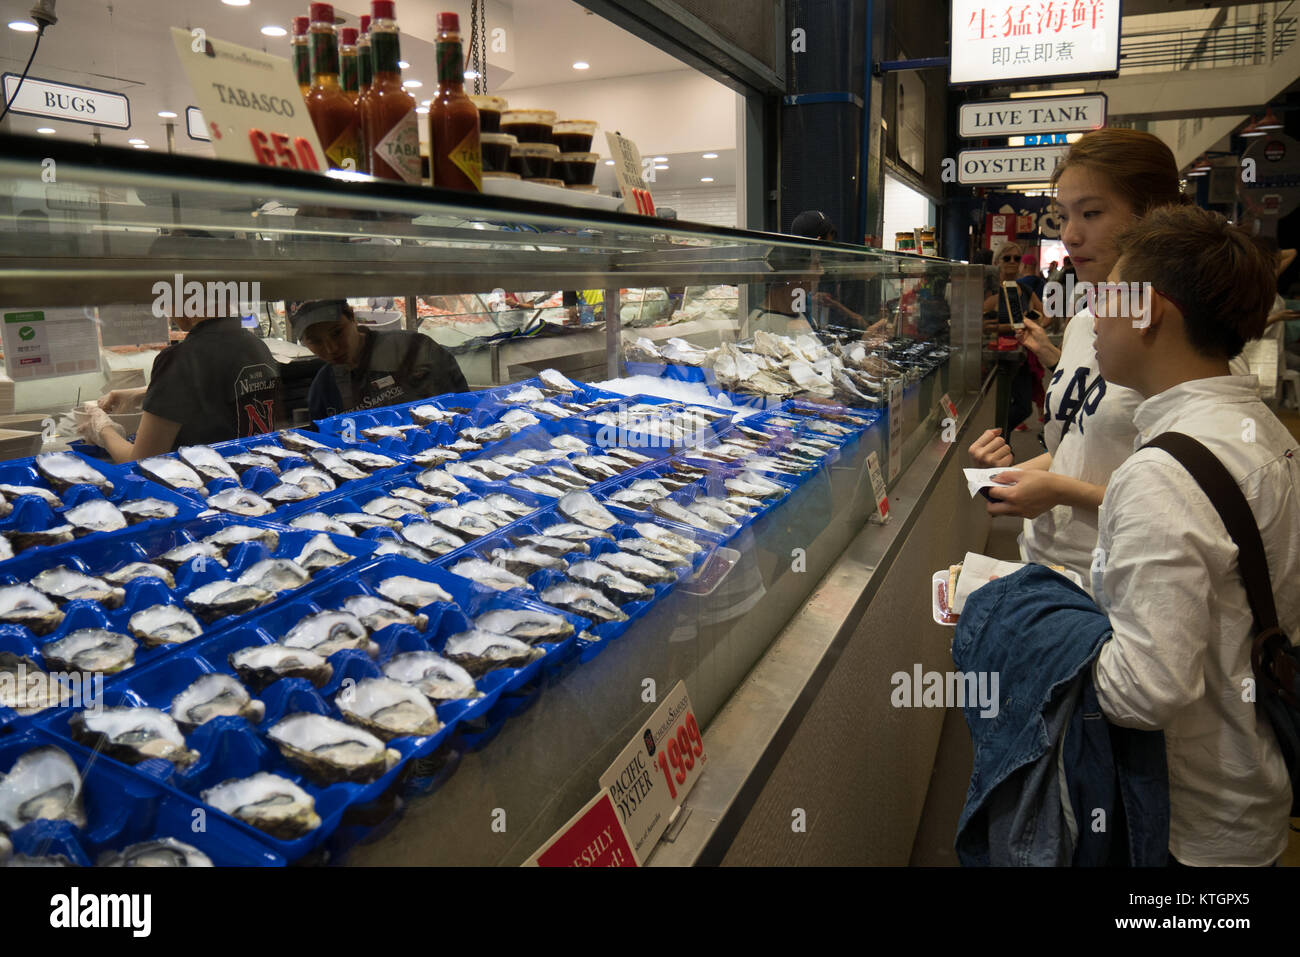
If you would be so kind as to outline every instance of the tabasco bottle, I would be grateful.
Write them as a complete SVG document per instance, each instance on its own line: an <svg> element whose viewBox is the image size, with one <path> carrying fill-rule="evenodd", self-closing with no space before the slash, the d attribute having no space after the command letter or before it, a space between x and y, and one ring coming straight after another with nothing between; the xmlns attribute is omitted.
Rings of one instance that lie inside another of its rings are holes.
<svg viewBox="0 0 1300 957"><path fill-rule="evenodd" d="M331 168L367 171L361 149L360 123L356 107L340 86L338 45L334 27L334 11L331 3L311 3L309 36L312 67L312 85L306 97L307 107Z"/></svg>
<svg viewBox="0 0 1300 957"><path fill-rule="evenodd" d="M357 50L359 74L359 92L363 97L370 87L373 71L373 64L369 34L371 17L363 14L360 18L360 34L357 41Z"/></svg>
<svg viewBox="0 0 1300 957"><path fill-rule="evenodd" d="M443 12L437 14L436 56L438 69L438 89L430 104L428 117L430 134L432 183L435 187L482 192L482 168L477 109L463 90L464 69L458 13Z"/></svg>
<svg viewBox="0 0 1300 957"><path fill-rule="evenodd" d="M366 101L369 95L372 83L373 65L369 33L371 17L367 14L360 16L360 35L357 42L358 70L358 115L361 125L362 152L364 156L369 157L371 153L371 145L366 137L365 120Z"/></svg>
<svg viewBox="0 0 1300 957"><path fill-rule="evenodd" d="M340 84L343 90L356 105L359 94L359 68L357 43L358 31L354 28L343 28L340 32Z"/></svg>
<svg viewBox="0 0 1300 957"><path fill-rule="evenodd" d="M305 99L311 84L311 65L308 38L309 17L299 16L292 19L293 32L291 42L292 62L300 91Z"/></svg>
<svg viewBox="0 0 1300 957"><path fill-rule="evenodd" d="M362 102L362 119L365 141L369 147L370 170L373 176L419 184L421 180L419 129L416 99L401 85L399 32L395 19L395 0L372 0L370 36L374 72L369 92Z"/></svg>

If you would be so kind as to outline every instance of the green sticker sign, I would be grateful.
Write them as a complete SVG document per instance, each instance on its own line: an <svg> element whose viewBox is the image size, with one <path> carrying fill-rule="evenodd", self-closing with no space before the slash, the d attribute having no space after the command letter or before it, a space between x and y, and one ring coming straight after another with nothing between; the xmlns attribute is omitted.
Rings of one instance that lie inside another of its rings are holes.
<svg viewBox="0 0 1300 957"><path fill-rule="evenodd" d="M24 341L29 341L36 337L36 330L29 326L23 326L18 331L19 338Z"/></svg>
<svg viewBox="0 0 1300 957"><path fill-rule="evenodd" d="M4 319L5 323L26 323L43 321L45 317L44 311L31 311L4 313Z"/></svg>

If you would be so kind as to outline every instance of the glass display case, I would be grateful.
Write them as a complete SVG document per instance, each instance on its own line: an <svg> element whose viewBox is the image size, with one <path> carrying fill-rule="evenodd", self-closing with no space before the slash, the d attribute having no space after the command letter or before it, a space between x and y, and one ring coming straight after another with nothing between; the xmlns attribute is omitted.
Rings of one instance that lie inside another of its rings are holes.
<svg viewBox="0 0 1300 957"><path fill-rule="evenodd" d="M286 303L329 297L349 298L363 323L424 333L453 354L472 388L506 403L511 386L553 368L584 390L583 416L670 401L705 410L734 430L710 440L742 439L747 422L811 439L817 462L782 484L781 504L719 536L707 556L598 653L573 654L497 701L486 724L469 726L372 804L345 817L337 839L314 847L304 860L367 863L521 863L597 791L599 777L655 707L656 698L684 680L706 741L712 721L849 546L861 537L899 535L903 524L870 526L878 511L866 461L873 453L891 490L908 481L925 487L943 451L941 396L952 398L964 422L986 387L980 376L981 267L846 245L395 185L12 137L0 141L0 302L7 314L65 310L92 320L100 338L99 368L28 380L15 353L7 357L13 414L54 414L108 391L128 370L147 380L150 356L177 332L156 324L158 288L191 283L233 285L244 320L283 362L307 361L285 325ZM702 469L726 461L673 443L651 454L690 459ZM545 426L554 437L573 429L600 445L600 435L559 418ZM332 448L348 440L347 429L321 422ZM374 434L375 449L401 454L400 440ZM301 405L294 420L310 429Z"/></svg>

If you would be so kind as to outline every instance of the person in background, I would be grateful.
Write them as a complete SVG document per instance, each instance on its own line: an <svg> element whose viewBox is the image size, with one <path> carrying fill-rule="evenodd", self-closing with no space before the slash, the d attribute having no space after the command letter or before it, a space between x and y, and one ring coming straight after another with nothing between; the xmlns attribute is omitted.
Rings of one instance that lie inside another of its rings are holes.
<svg viewBox="0 0 1300 957"><path fill-rule="evenodd" d="M1060 351L1053 349L1042 331L1027 324L1026 346L1040 356L1045 366L1056 365L1046 390L1043 442L1047 452L1014 465L1013 451L998 430L988 430L969 447L976 466L1005 468L997 480L1015 484L990 489L989 514L1019 516L1025 520L1019 544L1023 561L1065 566L1088 582L1097 542L1098 512L1111 474L1132 452L1136 435L1132 417L1142 398L1134 391L1107 382L1097 369L1092 313L1085 307L1068 322ZM1083 282L1105 282L1118 256L1115 245L1116 237L1154 207L1185 202L1179 187L1178 167L1171 150L1156 136L1142 131L1107 128L1085 134L1072 146L1055 171L1053 181L1062 222L1062 237Z"/></svg>
<svg viewBox="0 0 1300 957"><path fill-rule="evenodd" d="M1046 280L1039 273L1037 266L1037 258L1032 252L1022 255L1020 274L1017 280L1020 284L1031 291L1041 301L1042 295Z"/></svg>
<svg viewBox="0 0 1300 957"><path fill-rule="evenodd" d="M1093 591L1113 630L1092 666L1101 711L1114 725L1163 731L1168 758L1171 865L1256 866L1274 864L1289 844L1290 779L1272 726L1243 687L1253 679L1252 646L1256 625L1238 562L1238 550L1214 505L1184 466L1163 450L1139 448L1111 476L1104 498L1097 546L1106 557L1092 569ZM1109 282L1149 282L1156 292L1142 319L1124 314L1122 299L1099 300L1094 344L1101 374L1107 381L1134 391L1141 400L1135 411L1136 438L1143 444L1168 431L1192 436L1218 458L1242 493L1262 538L1281 631L1288 641L1300 628L1300 521L1300 466L1295 439L1258 397L1254 376L1229 375L1228 361L1262 331L1272 298L1272 269L1266 249L1216 214L1188 206L1154 210L1116 241L1117 260ZM1242 422L1253 424L1248 438L1243 433Z"/></svg>
<svg viewBox="0 0 1300 957"><path fill-rule="evenodd" d="M1054 281L1056 275L1059 271L1059 266L1058 261L1054 260L1049 262L1047 269L1044 274L1045 281Z"/></svg>
<svg viewBox="0 0 1300 957"><path fill-rule="evenodd" d="M984 303L984 313L987 320L990 314L995 314L999 332L1012 333L1011 320L1001 286L1005 282L1018 282L1021 274L1022 250L1018 243L1009 240L993 252L993 264L997 267L998 275L993 291L989 292L986 285L986 297ZM1022 312L1026 314L1032 313L1041 316L1044 310L1041 300L1031 291L1022 286L1020 293Z"/></svg>
<svg viewBox="0 0 1300 957"><path fill-rule="evenodd" d="M409 402L446 393L467 391L467 383L453 356L427 336L411 331L378 332L358 326L353 310L345 300L313 300L299 304L291 319L295 337L328 364L318 372L309 389L308 402L311 417L316 420L347 412Z"/></svg>
<svg viewBox="0 0 1300 957"><path fill-rule="evenodd" d="M228 304L235 315L205 317L174 315L171 319L187 336L163 349L154 360L148 387L112 391L88 408L88 415L77 430L86 441L104 448L115 462L122 463L164 454L182 446L208 444L274 431L285 414L279 407L281 386L278 365L263 341L243 327L238 302ZM143 413L134 440L130 442L109 414L133 412L142 407ZM153 243L149 254L167 256L177 236L170 236Z"/></svg>

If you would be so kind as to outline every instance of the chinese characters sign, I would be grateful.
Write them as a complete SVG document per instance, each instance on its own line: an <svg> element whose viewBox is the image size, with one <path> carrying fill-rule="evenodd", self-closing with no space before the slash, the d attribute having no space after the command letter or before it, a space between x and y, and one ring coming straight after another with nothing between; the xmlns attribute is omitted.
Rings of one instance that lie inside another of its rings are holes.
<svg viewBox="0 0 1300 957"><path fill-rule="evenodd" d="M1022 0L1013 3L1002 0L952 0L950 84L1049 79L1059 77L1118 72L1121 0Z"/></svg>

